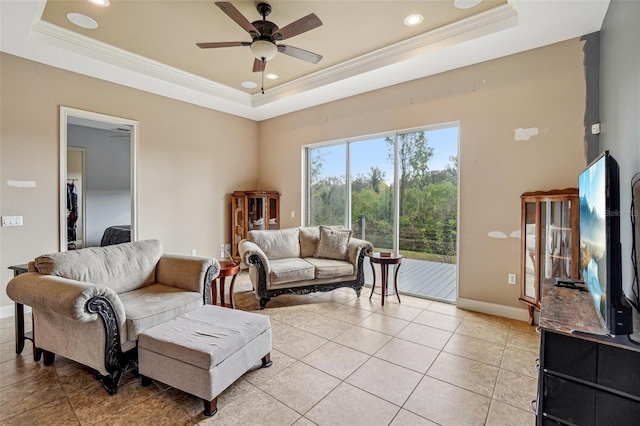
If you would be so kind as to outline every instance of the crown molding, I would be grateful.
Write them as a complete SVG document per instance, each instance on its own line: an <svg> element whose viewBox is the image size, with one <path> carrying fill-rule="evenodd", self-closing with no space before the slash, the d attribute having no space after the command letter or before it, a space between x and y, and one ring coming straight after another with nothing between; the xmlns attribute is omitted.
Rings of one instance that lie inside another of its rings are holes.
<svg viewBox="0 0 640 426"><path fill-rule="evenodd" d="M218 97L228 101L251 107L252 103L252 95L216 82L127 51L39 19L31 27L30 39L39 41L78 53L88 57L150 76L191 89Z"/></svg>
<svg viewBox="0 0 640 426"><path fill-rule="evenodd" d="M371 53L291 82L271 88L264 94L251 95L247 93L92 40L87 37L80 39L76 33L40 22L46 0L0 0L0 52L5 53L50 66L251 120L260 121L413 80L533 49L599 31L611 0L507 0L507 5L495 8L465 20Z"/></svg>
<svg viewBox="0 0 640 426"><path fill-rule="evenodd" d="M31 27L30 38L84 55L103 62L147 75L232 102L248 108L260 107L279 100L386 66L400 62L441 48L446 47L517 25L517 13L514 7L509 4L505 4L457 22L444 26L342 63L270 89L263 94L252 95L205 78L193 74L91 38L40 19L46 2L41 2L36 19Z"/></svg>
<svg viewBox="0 0 640 426"><path fill-rule="evenodd" d="M353 59L275 87L266 91L264 95L254 94L254 107L263 106L291 95L297 94L390 65L394 64L447 47L503 30L518 25L518 19L517 12L511 0L508 3L408 39L363 55Z"/></svg>

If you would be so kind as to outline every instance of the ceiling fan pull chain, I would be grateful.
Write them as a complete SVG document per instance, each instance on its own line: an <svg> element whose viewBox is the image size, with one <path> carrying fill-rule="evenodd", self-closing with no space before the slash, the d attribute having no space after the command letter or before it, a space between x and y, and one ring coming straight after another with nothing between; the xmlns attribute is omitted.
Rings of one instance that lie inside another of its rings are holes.
<svg viewBox="0 0 640 426"><path fill-rule="evenodd" d="M262 94L264 94L264 75L265 71L264 71L266 67L266 61L263 62L265 62L265 66L263 67L262 74L261 91Z"/></svg>

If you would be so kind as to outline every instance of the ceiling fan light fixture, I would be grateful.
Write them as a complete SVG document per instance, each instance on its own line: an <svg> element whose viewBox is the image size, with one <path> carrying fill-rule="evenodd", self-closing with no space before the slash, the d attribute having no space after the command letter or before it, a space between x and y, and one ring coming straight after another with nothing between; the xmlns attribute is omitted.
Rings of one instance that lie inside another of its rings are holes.
<svg viewBox="0 0 640 426"><path fill-rule="evenodd" d="M254 40L250 46L251 51L255 58L264 61L269 61L275 57L278 51L277 46L273 43L269 41L265 40Z"/></svg>
<svg viewBox="0 0 640 426"><path fill-rule="evenodd" d="M92 3L100 7L107 7L110 5L110 1L108 0L88 0Z"/></svg>
<svg viewBox="0 0 640 426"><path fill-rule="evenodd" d="M423 22L424 18L421 14L414 14L407 16L404 20L404 24L407 26L415 26Z"/></svg>

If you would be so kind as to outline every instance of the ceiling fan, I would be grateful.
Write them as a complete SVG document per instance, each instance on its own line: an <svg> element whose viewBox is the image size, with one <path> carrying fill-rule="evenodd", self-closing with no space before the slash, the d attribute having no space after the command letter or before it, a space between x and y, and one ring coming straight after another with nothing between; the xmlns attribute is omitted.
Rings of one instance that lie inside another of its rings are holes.
<svg viewBox="0 0 640 426"><path fill-rule="evenodd" d="M288 39L321 26L321 20L313 13L301 18L282 28L271 22L266 20L272 9L268 3L258 3L257 8L258 13L262 16L262 20L255 21L251 23L229 2L215 2L217 6L234 21L250 34L252 42L220 42L196 43L197 46L203 49L212 48L249 46L254 57L253 72L263 72L267 62L274 58L278 52L285 54L292 57L316 64L322 59L321 55L291 46L282 44L276 45L276 42Z"/></svg>

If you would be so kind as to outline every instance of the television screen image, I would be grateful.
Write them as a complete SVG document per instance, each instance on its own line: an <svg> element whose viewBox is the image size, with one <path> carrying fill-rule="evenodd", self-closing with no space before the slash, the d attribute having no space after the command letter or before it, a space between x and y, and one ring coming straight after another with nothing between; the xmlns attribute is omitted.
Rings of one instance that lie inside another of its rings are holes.
<svg viewBox="0 0 640 426"><path fill-rule="evenodd" d="M602 156L579 176L580 239L580 272L593 298L603 322L608 318L606 297L607 291L607 259L606 252L607 248L606 209L606 174L605 163L606 157Z"/></svg>

